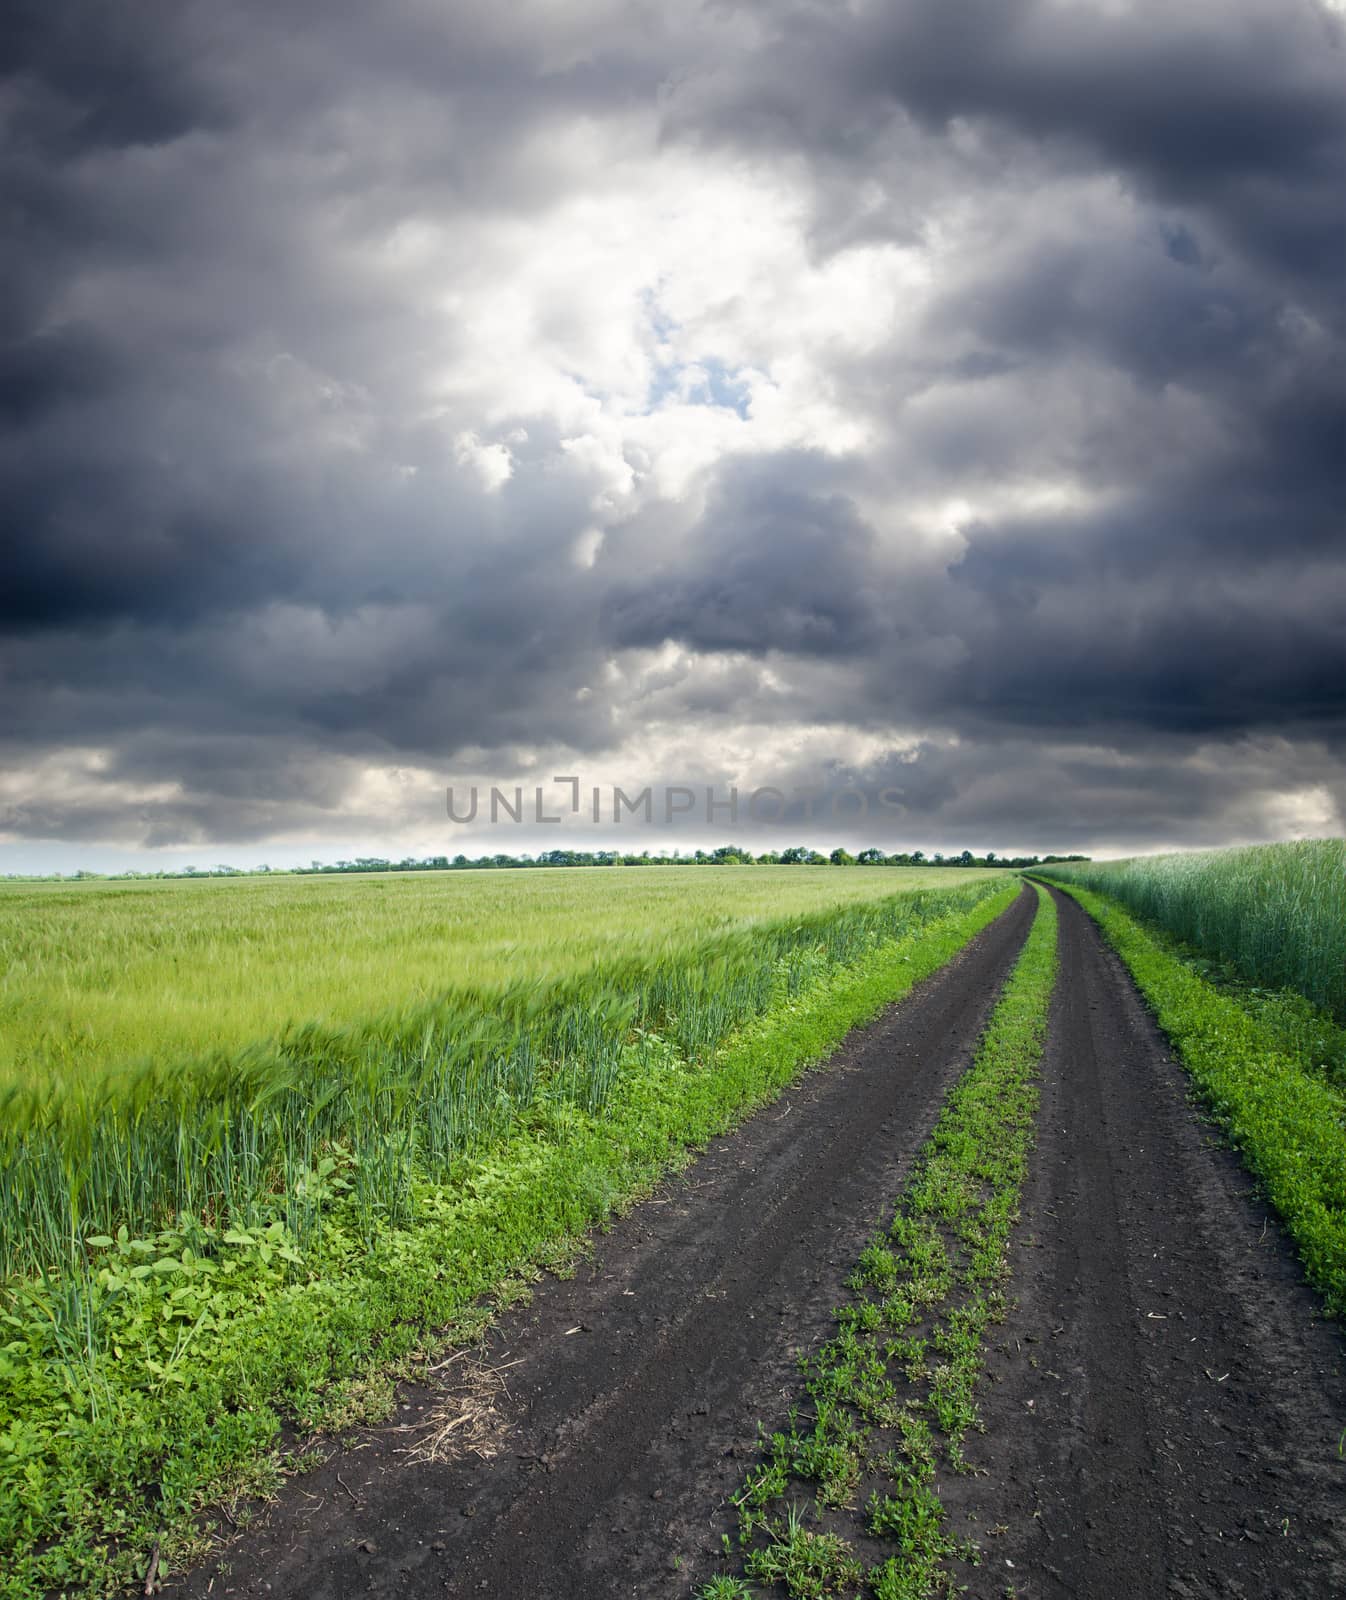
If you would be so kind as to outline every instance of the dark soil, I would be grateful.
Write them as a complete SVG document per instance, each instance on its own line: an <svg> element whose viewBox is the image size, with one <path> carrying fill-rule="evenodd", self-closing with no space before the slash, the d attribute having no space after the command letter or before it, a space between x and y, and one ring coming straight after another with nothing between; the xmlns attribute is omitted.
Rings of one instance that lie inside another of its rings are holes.
<svg viewBox="0 0 1346 1600"><path fill-rule="evenodd" d="M1119 961L1075 902L1059 894L1061 967L1044 1066L1038 1142L1014 1256L1017 1306L989 1363L996 1381L982 1403L986 1432L966 1453L988 1476L944 1485L944 1497L986 1552L983 1566L960 1574L978 1600L1014 1593L1023 1600L1141 1600L1153 1596L1315 1600L1346 1595L1346 1468L1337 1447L1346 1419L1346 1346L1339 1326L1325 1322L1278 1227L1254 1196L1248 1175L1187 1098L1187 1083Z"/></svg>
<svg viewBox="0 0 1346 1600"><path fill-rule="evenodd" d="M542 1281L529 1305L503 1315L490 1338L480 1383L441 1391L407 1388L396 1421L287 1487L261 1523L175 1592L186 1597L265 1593L322 1600L340 1596L685 1597L720 1564L720 1535L735 1526L729 1500L756 1454L757 1421L776 1426L800 1390L796 1355L829 1335L845 1277L874 1228L883 1223L951 1084L966 1065L1032 918L1027 894L953 962L736 1133L725 1138L601 1238L573 1279ZM1327 1597L1346 1594L1346 1469L1337 1448L1346 1419L1346 1343L1304 1286L1296 1260L1235 1161L1186 1099L1186 1083L1124 971L1076 904L1061 896L1061 970L1044 1064L1039 1139L1014 1252L1016 1307L994 1337L982 1435L967 1444L976 1475L939 1481L956 1526L983 1545L984 1562L958 1574L975 1600L1143 1600L1163 1596ZM416 1466L405 1451L426 1433L428 1415L467 1416L493 1403L486 1427L467 1423L457 1459Z"/></svg>
<svg viewBox="0 0 1346 1600"><path fill-rule="evenodd" d="M405 1452L427 1405L465 1414L480 1402L476 1385L460 1396L408 1390L395 1424L363 1435L359 1447L290 1482L261 1522L173 1593L185 1596L262 1594L321 1600L372 1593L439 1597L491 1593L517 1600L685 1595L714 1568L744 1470L755 1454L757 1420L780 1414L798 1388L797 1355L826 1334L847 1273L874 1230L889 1218L912 1156L928 1136L947 1090L966 1067L1033 918L1033 894L1029 891L951 962L731 1136L717 1140L681 1176L610 1229L572 1279L540 1282L530 1304L500 1318L484 1358L501 1382L486 1460L467 1450L451 1462L411 1465Z"/></svg>

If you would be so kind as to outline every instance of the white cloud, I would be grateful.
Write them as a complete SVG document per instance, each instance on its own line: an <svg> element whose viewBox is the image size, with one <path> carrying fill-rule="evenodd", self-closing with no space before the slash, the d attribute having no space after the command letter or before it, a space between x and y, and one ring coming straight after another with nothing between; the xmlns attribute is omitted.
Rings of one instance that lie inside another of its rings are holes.
<svg viewBox="0 0 1346 1600"><path fill-rule="evenodd" d="M474 431L466 430L455 438L455 456L459 465L469 467L476 475L483 489L488 493L496 493L508 482L513 472L514 460L506 444L498 442L483 442Z"/></svg>

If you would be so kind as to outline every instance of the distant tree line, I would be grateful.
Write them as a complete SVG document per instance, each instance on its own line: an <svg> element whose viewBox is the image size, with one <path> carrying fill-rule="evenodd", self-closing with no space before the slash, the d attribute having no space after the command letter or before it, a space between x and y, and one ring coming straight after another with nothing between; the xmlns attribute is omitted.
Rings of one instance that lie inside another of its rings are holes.
<svg viewBox="0 0 1346 1600"><path fill-rule="evenodd" d="M6 879L29 881L75 881L93 879L113 881L236 877L260 875L301 875L456 870L524 869L558 867L777 865L807 865L913 867L919 866L1025 868L1060 862L1090 860L1083 854L1002 856L991 850L980 856L967 849L949 856L937 851L928 856L921 850L887 853L873 846L854 855L840 847L827 855L803 844L757 854L737 846L725 845L709 851L658 853L552 849L534 856L499 853L472 858L463 855L400 858L362 857L330 863L313 861L307 866L273 868L264 864L250 870L223 864L202 868L190 865L178 870L137 871L35 875L5 874Z"/></svg>

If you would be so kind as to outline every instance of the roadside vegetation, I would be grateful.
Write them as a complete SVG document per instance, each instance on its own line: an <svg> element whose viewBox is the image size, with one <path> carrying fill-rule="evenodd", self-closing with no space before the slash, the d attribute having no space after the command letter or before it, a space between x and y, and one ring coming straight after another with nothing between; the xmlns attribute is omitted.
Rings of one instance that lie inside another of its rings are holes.
<svg viewBox="0 0 1346 1600"><path fill-rule="evenodd" d="M1056 914L1050 898L1040 888L1037 918L971 1067L955 1087L899 1201L893 1223L866 1247L848 1283L852 1297L836 1311L837 1334L801 1361L804 1397L777 1431L763 1437L763 1460L747 1476L739 1497L739 1544L735 1571L718 1574L700 1590L703 1600L736 1600L781 1591L797 1600L870 1594L876 1600L913 1600L957 1591L949 1560L977 1557L950 1529L938 1488L942 1474L968 1470L962 1444L979 1422L977 1395L986 1329L1004 1317L1009 1246L1033 1140L1037 1082L1056 970Z"/></svg>
<svg viewBox="0 0 1346 1600"><path fill-rule="evenodd" d="M1212 982L1207 966L1161 930L1145 926L1109 896L1069 884L1063 885L1093 917L1123 960L1209 1109L1279 1215L1300 1254L1309 1280L1322 1294L1329 1313L1346 1317L1346 1032L1296 993ZM1322 907L1305 905L1305 915L1328 934ZM1319 880L1327 904L1340 904L1338 886ZM1330 857L1310 852L1320 863Z"/></svg>
<svg viewBox="0 0 1346 1600"><path fill-rule="evenodd" d="M1043 866L1038 875L1064 885L1076 885L1108 896L1138 917L1169 934L1212 964L1211 977L1236 977L1263 990L1292 990L1346 1026L1346 839L1319 839L1227 850L1179 854L1112 862Z"/></svg>
<svg viewBox="0 0 1346 1600"><path fill-rule="evenodd" d="M589 906L589 916L659 929L632 952L568 971L562 914L558 979L457 991L344 1026L311 1024L185 1068L168 1064L13 1083L0 1136L0 1236L7 1274L0 1289L0 1597L102 1592L179 1559L201 1507L269 1480L283 1424L310 1431L354 1415L385 1373L459 1324L507 1277L543 1260L652 1182L691 1146L730 1126L874 1013L938 967L1007 905L1018 886L1000 875L962 873L911 893L835 897L742 926L763 905L739 894L699 908ZM405 987L397 940L385 954L385 990ZM531 970L542 971L550 945L535 931ZM864 878L829 874L829 887Z"/></svg>

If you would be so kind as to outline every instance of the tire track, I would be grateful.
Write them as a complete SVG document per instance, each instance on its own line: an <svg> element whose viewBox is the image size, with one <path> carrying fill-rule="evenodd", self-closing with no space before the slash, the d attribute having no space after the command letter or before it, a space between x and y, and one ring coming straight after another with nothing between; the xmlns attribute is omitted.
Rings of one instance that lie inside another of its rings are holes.
<svg viewBox="0 0 1346 1600"><path fill-rule="evenodd" d="M1346 1344L1338 1327L1324 1322L1279 1229L1252 1193L1251 1179L1186 1100L1186 1082L1121 964L1076 902L1054 891L1060 915L1060 975L1044 1064L1037 1156L1027 1189L1013 1290L1019 1302L989 1369L998 1381L982 1406L987 1433L970 1457L989 1475L956 1488L963 1528L982 1541L987 1560L962 1575L972 1596L1056 1600L1068 1597L1237 1596L1307 1600L1346 1593L1345 1467L1337 1451L1346 1416Z"/></svg>

